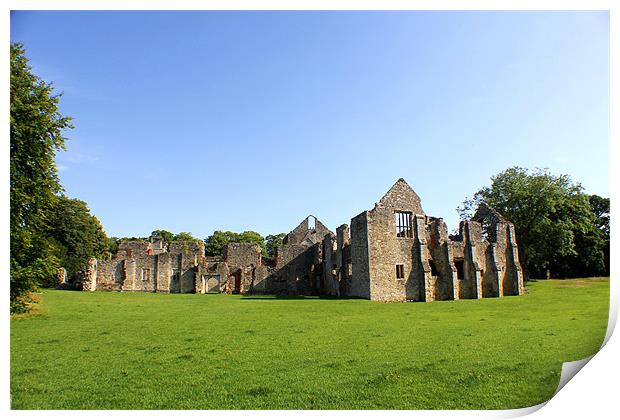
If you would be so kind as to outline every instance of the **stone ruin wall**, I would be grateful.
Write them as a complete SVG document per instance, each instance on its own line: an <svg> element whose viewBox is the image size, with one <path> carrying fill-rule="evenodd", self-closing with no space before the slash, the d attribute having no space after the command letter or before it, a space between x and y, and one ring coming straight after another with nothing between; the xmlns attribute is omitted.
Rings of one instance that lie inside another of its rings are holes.
<svg viewBox="0 0 620 420"><path fill-rule="evenodd" d="M265 264L257 244L228 244L222 256L210 257L204 256L204 243L191 241L166 244L159 237L148 241L129 241L121 243L118 253L105 260L90 259L79 277L84 290L128 291L179 293L283 294L353 296L382 301L427 301L497 297L523 294L523 279L513 225L494 210L483 203L471 220L460 222L458 235L448 235L447 226L441 218L429 217L423 211L420 198L403 179L399 179L371 210L362 212L351 220L351 226L343 224L333 233L313 216L308 216L285 237L272 264ZM397 235L398 228L395 215L399 212L411 215L406 234ZM397 278L397 265L402 266L402 278Z"/></svg>
<svg viewBox="0 0 620 420"><path fill-rule="evenodd" d="M447 236L447 227L441 218L426 217L422 209L420 199L404 180L400 179L372 209L353 218L351 227L353 271L351 295L382 301L425 301L500 297L504 295L520 295L523 291L523 281L514 234L514 226L491 208L483 204L472 220L461 222L458 235L454 237ZM411 233L398 238L396 216L397 211L411 213ZM397 278L397 264L403 267L403 278Z"/></svg>
<svg viewBox="0 0 620 420"><path fill-rule="evenodd" d="M311 295L322 294L326 282L323 262L324 248L324 241L326 236L333 237L333 233L315 217L311 215L302 220L298 226L286 235L281 246L277 248L275 269L268 279L268 290L275 294L293 294Z"/></svg>

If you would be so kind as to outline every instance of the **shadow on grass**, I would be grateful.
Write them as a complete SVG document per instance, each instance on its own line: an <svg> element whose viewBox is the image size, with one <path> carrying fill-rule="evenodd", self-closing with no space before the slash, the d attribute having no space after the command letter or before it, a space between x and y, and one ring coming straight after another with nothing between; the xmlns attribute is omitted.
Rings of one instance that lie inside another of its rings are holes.
<svg viewBox="0 0 620 420"><path fill-rule="evenodd" d="M288 295L245 295L240 298L243 300L315 300L319 299L324 300L367 300L361 297L343 296L320 295L318 296Z"/></svg>

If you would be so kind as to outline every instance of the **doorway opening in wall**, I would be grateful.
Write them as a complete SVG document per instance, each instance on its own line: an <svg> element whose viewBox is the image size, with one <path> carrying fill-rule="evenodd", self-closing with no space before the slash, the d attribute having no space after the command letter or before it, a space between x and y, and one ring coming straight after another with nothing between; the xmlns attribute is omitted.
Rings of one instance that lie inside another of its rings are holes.
<svg viewBox="0 0 620 420"><path fill-rule="evenodd" d="M464 279L464 261L462 260L455 260L454 262L457 272L457 279L462 280Z"/></svg>
<svg viewBox="0 0 620 420"><path fill-rule="evenodd" d="M203 289L204 293L220 293L220 275L204 275L203 273L202 277Z"/></svg>
<svg viewBox="0 0 620 420"><path fill-rule="evenodd" d="M170 285L170 292L172 293L176 293L180 292L180 273L179 269L173 269L172 272L171 280Z"/></svg>
<svg viewBox="0 0 620 420"><path fill-rule="evenodd" d="M240 293L241 285L241 273L239 269L237 272L233 273L232 277L233 277L234 280L233 281L234 286L233 293L238 294Z"/></svg>
<svg viewBox="0 0 620 420"><path fill-rule="evenodd" d="M438 272L433 260L429 260L429 264L431 269L431 276L435 277L438 276Z"/></svg>

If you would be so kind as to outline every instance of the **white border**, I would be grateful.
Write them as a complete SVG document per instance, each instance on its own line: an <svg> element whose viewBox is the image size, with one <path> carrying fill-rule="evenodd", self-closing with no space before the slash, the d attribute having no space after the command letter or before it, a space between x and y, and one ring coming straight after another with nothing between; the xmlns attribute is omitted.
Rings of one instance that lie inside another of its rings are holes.
<svg viewBox="0 0 620 420"><path fill-rule="evenodd" d="M3 13L0 18L0 39L4 48L4 59L8 61L10 32L9 10L233 10L238 9L261 10L513 10L610 10L610 195L612 199L612 238L617 238L620 232L614 222L620 215L614 206L618 183L612 181L619 178L620 172L613 164L620 152L618 144L618 125L612 117L618 115L618 53L619 49L618 34L620 8L617 1L609 0L588 1L576 0L523 0L519 1L465 0L406 1L402 0L368 1L364 0L354 1L272 1L231 0L197 1L185 0L169 1L95 0L86 2L75 0L46 1L42 0L2 1ZM606 344L583 371L545 405L517 410L489 411L328 411L319 413L330 417L387 416L401 418L419 417L432 418L456 417L461 418L505 418L523 415L536 411L533 416L537 418L559 417L566 418L613 418L618 413L616 400L619 368L620 364L617 357L620 347L617 337L611 336L617 319L619 298L617 282L619 268L613 261L618 255L617 241L612 240L611 297L610 320L606 336ZM105 411L9 411L9 339L8 298L3 301L4 314L0 338L2 345L2 380L0 390L0 406L4 413L16 418L44 417L55 418L81 418L85 415L104 418L112 413ZM205 416L221 418L233 418L240 414L265 419L316 416L316 411L254 411L250 412L218 411L201 412L197 411L117 411L113 415L163 418L174 414L198 418ZM1 150L5 170L1 172L0 180L5 198L9 193L9 170L8 135L9 131L8 88L8 66L6 62L0 71L5 84L2 90L3 100L0 104L5 145ZM9 235L8 199L2 207L3 216L0 228L3 234L2 248L4 257L0 262L0 271L5 282L5 298L9 291L8 241Z"/></svg>

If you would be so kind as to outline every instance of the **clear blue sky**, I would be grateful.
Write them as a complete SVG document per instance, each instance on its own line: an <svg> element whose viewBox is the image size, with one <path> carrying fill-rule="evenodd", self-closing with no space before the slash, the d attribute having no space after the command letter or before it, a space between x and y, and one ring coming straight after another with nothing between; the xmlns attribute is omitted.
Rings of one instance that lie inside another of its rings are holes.
<svg viewBox="0 0 620 420"><path fill-rule="evenodd" d="M61 112L74 117L75 129L68 132L68 151L57 156L61 180L69 196L85 200L111 236L147 236L153 228L190 232L202 239L214 230L255 230L263 234L289 231L310 212L333 229L372 206L400 176L419 193L426 214L445 218L451 231L459 221L455 208L482 186L488 185L491 176L511 166L548 167L554 174L568 173L590 193L609 196L609 16L607 12L13 12L11 19L11 40L24 42L34 71L63 92Z"/></svg>

